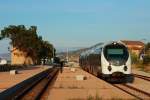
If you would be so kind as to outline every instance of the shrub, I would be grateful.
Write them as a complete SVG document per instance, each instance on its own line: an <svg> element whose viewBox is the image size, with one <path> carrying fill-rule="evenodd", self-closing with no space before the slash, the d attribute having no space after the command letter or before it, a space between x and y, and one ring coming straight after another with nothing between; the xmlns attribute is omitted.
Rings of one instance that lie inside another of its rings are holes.
<svg viewBox="0 0 150 100"><path fill-rule="evenodd" d="M150 62L150 55L145 55L143 60L143 64L149 64Z"/></svg>
<svg viewBox="0 0 150 100"><path fill-rule="evenodd" d="M11 65L8 64L4 65L0 65L0 72L3 72L12 70L23 69L28 67L24 65Z"/></svg>
<svg viewBox="0 0 150 100"><path fill-rule="evenodd" d="M134 53L131 53L131 58L132 64L140 63L139 62L138 56Z"/></svg>

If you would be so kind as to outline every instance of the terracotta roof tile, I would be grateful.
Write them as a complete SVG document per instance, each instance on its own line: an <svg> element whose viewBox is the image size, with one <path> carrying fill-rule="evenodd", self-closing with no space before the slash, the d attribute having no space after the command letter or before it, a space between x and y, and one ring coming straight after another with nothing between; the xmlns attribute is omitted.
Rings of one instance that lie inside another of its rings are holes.
<svg viewBox="0 0 150 100"><path fill-rule="evenodd" d="M137 50L142 50L144 48L134 47L130 47L130 49Z"/></svg>
<svg viewBox="0 0 150 100"><path fill-rule="evenodd" d="M137 45L144 46L144 43L140 41L136 41L126 40L120 40L127 45Z"/></svg>

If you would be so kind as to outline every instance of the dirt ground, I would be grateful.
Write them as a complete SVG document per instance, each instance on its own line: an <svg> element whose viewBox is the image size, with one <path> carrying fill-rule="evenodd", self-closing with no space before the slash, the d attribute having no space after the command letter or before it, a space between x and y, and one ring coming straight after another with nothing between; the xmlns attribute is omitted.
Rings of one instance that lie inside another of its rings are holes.
<svg viewBox="0 0 150 100"><path fill-rule="evenodd" d="M74 68L77 70L74 72L70 70L72 69L68 68L64 68L63 73L59 73L57 78L53 85L49 87L49 90L47 95L47 99L50 100L92 100L97 99L95 100L104 99L134 99L134 97L114 87L108 83L104 82L106 81L101 80L90 74L78 68ZM82 75L87 78L84 79L86 80L78 80L76 79L77 75Z"/></svg>
<svg viewBox="0 0 150 100"><path fill-rule="evenodd" d="M150 64L148 65L143 65L133 64L132 67L132 69L145 72L148 73L150 73Z"/></svg>
<svg viewBox="0 0 150 100"><path fill-rule="evenodd" d="M128 85L130 85L134 87L144 91L150 93L150 82L139 78L135 78L134 82L132 83L128 83Z"/></svg>

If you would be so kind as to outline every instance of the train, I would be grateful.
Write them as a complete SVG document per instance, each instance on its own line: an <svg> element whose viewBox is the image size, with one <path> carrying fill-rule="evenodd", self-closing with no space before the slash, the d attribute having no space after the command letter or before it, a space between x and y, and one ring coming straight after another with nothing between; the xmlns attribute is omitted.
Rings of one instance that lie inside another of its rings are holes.
<svg viewBox="0 0 150 100"><path fill-rule="evenodd" d="M131 72L131 60L130 53L128 49L125 44L120 41L112 41L104 44L93 47L81 53L79 57L79 64L82 69L90 73L107 81L112 82L128 82L132 83L134 80L134 78Z"/></svg>

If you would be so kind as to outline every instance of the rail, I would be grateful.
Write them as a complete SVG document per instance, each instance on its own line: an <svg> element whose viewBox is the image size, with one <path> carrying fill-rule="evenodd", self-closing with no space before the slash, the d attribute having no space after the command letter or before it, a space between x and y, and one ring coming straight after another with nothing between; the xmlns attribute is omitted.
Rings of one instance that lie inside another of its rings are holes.
<svg viewBox="0 0 150 100"><path fill-rule="evenodd" d="M133 74L134 76L145 80L150 81L150 77L137 74Z"/></svg>
<svg viewBox="0 0 150 100"><path fill-rule="evenodd" d="M132 86L125 84L111 84L114 86L127 93L135 97L136 98L141 100L150 99L150 93L144 91L136 88Z"/></svg>
<svg viewBox="0 0 150 100"><path fill-rule="evenodd" d="M19 100L24 98L30 95L35 88L36 86L37 88L40 83L43 84L40 91L37 91L39 92L33 95L35 96L31 96L37 99L39 97L40 97L44 90L46 86L51 81L58 71L58 69L54 69L50 68L46 70L26 80L25 80L22 82L6 90L1 93L0 94L0 100L14 100L18 99L16 100L20 99Z"/></svg>

